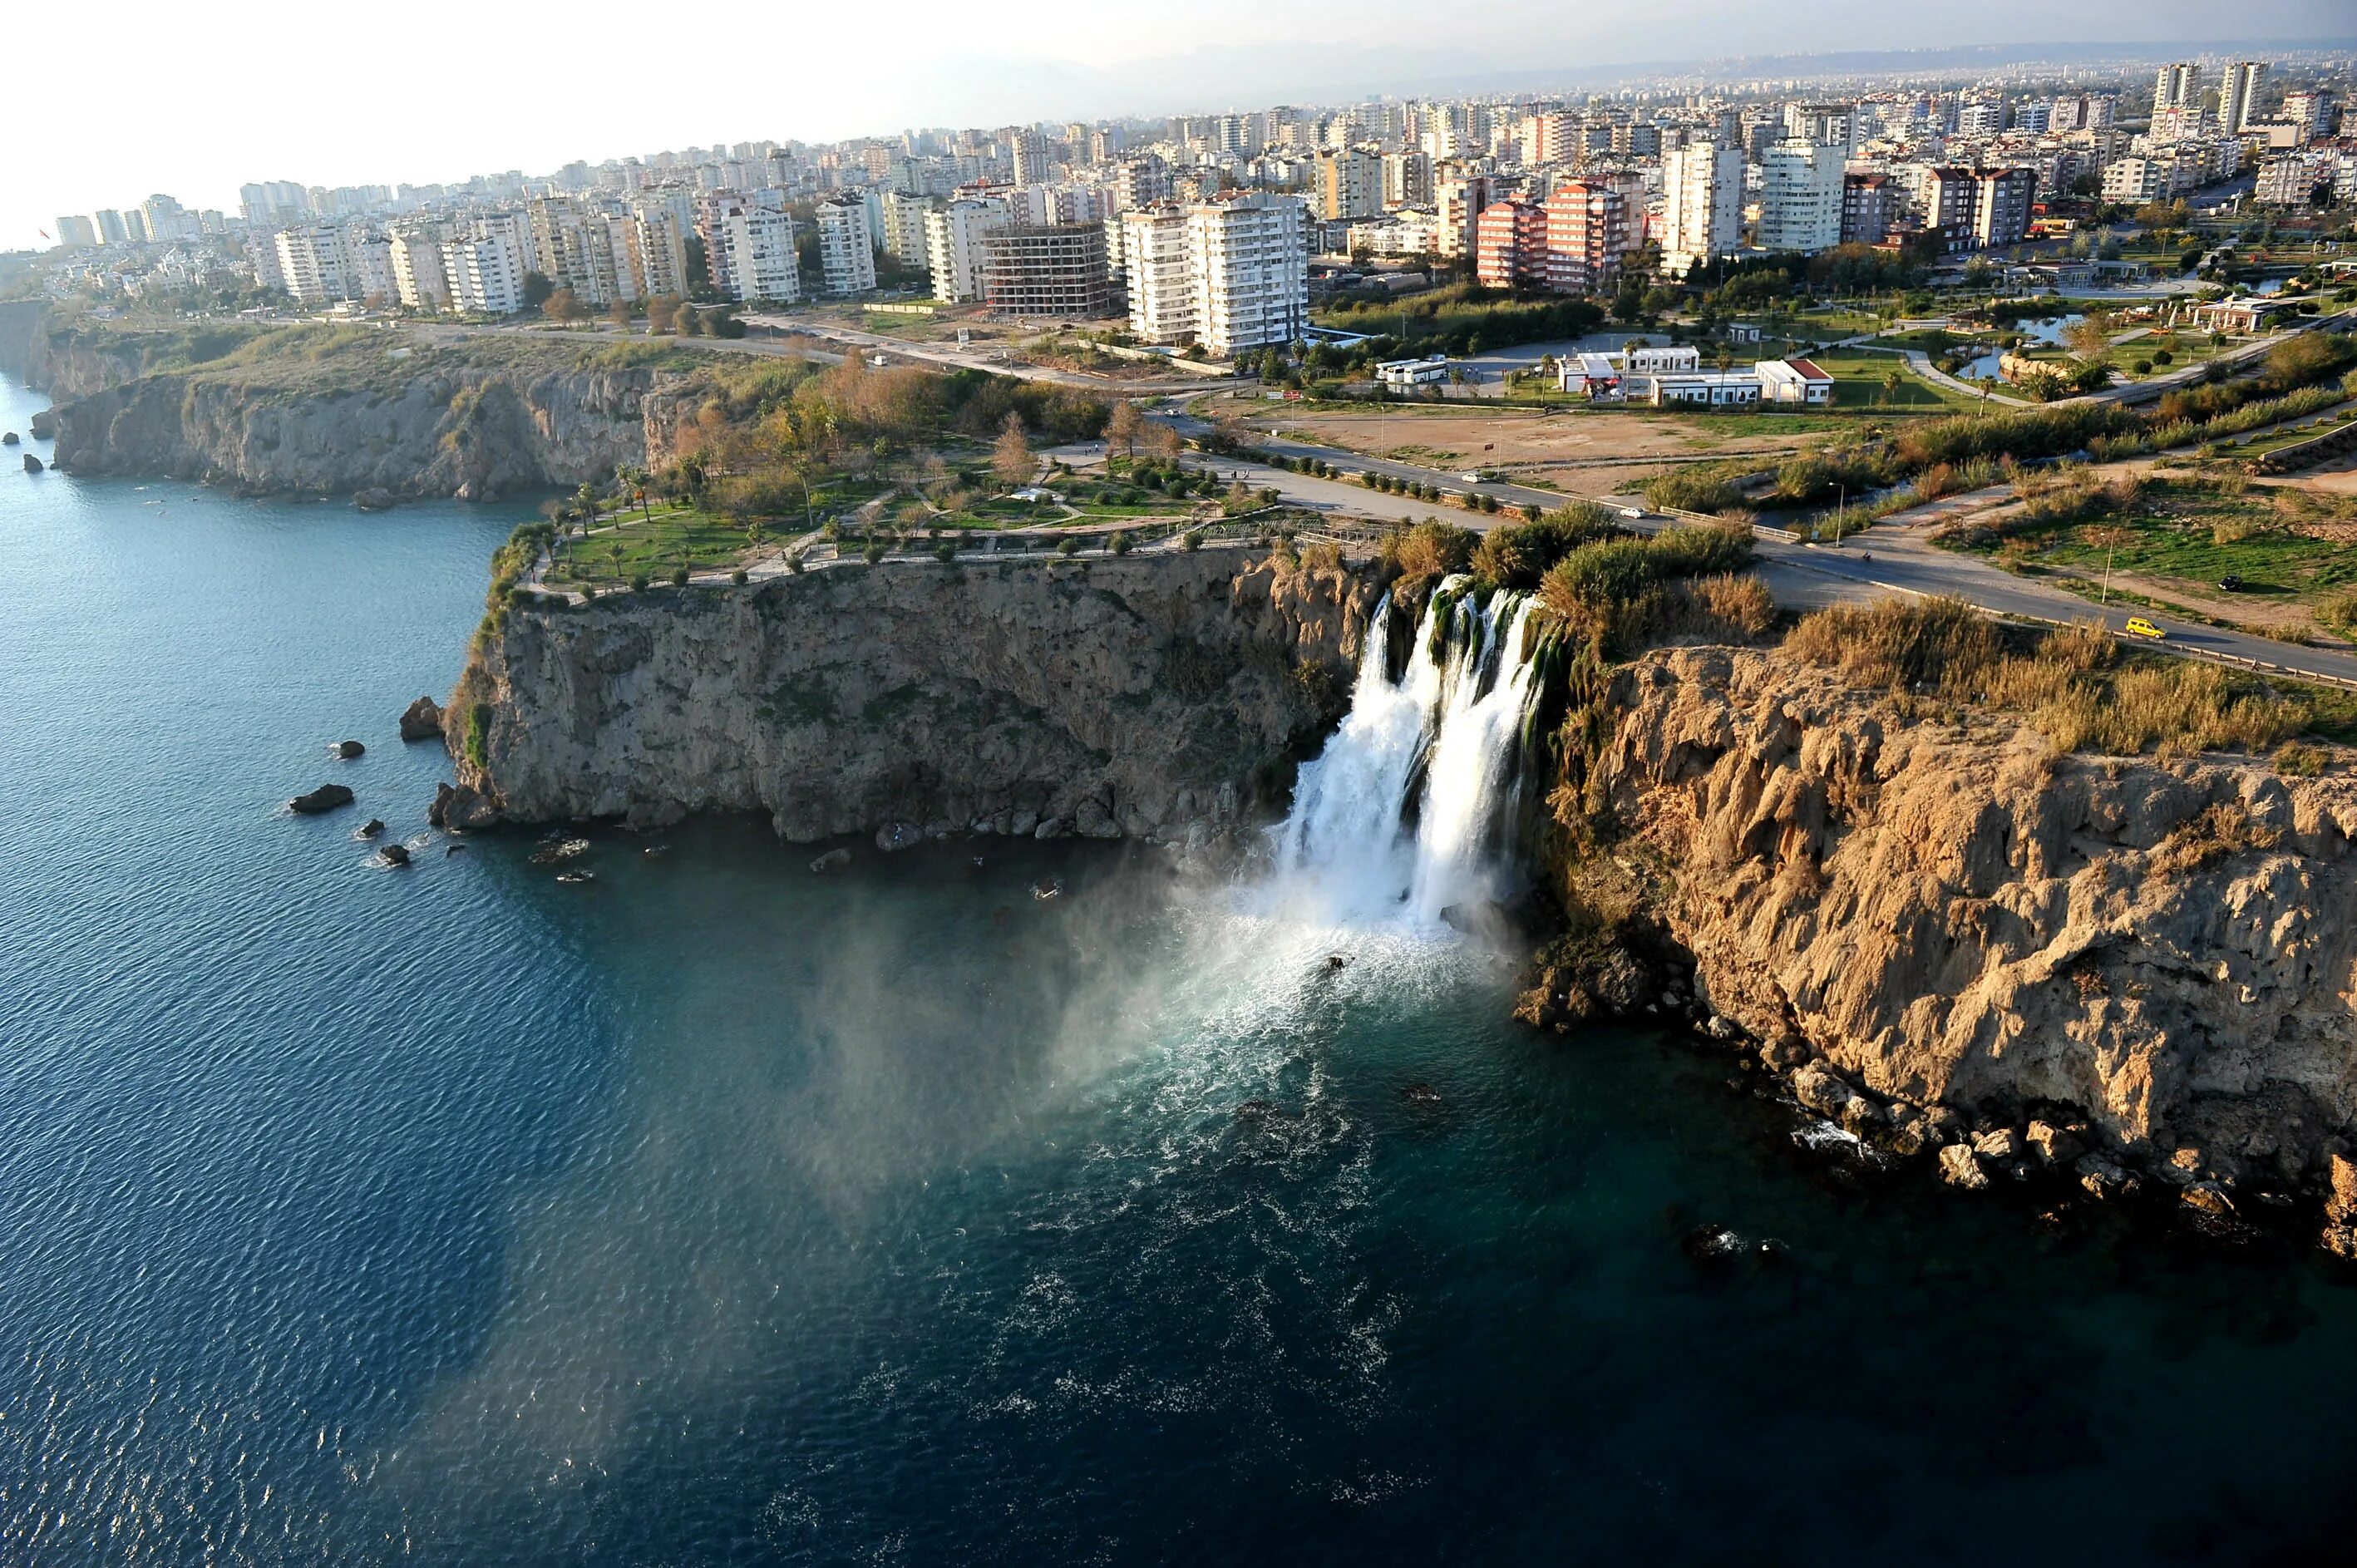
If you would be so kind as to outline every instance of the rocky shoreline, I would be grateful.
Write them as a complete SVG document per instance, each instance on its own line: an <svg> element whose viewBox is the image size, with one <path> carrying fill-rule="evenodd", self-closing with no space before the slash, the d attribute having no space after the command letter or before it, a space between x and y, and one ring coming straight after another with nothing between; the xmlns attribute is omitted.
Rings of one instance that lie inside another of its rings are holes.
<svg viewBox="0 0 2357 1568"><path fill-rule="evenodd" d="M2357 779L2283 779L2256 759L2055 757L2035 734L1999 717L1959 714L1927 722L1777 653L1703 647L1647 654L1614 676L1611 730L1592 756L1572 760L1547 862L1570 924L1541 954L1517 1015L1537 1027L1564 1031L1594 1015L1682 1023L1780 1081L1797 1106L1896 1158L1921 1160L1956 1188L2040 1180L2103 1200L2165 1201L2221 1235L2296 1209L2329 1251L2357 1259L2357 936L2343 918L2357 892Z"/></svg>

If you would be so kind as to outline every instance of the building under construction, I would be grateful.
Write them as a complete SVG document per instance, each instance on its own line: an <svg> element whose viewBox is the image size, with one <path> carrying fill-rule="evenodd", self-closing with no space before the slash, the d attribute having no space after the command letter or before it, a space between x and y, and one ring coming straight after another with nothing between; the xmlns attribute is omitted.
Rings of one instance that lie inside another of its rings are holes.
<svg viewBox="0 0 2357 1568"><path fill-rule="evenodd" d="M1102 318L1115 314L1115 297L1109 275L1105 233L1101 223L1082 222L1045 226L1015 226L993 231L981 237L984 298L996 317Z"/></svg>

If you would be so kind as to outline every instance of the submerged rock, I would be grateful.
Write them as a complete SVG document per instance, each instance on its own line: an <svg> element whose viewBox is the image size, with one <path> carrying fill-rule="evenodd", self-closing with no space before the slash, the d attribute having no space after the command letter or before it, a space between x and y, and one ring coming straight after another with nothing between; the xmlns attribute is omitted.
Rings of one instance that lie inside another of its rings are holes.
<svg viewBox="0 0 2357 1568"><path fill-rule="evenodd" d="M379 849L379 856L387 866L402 867L409 865L412 860L411 852L401 843L388 843Z"/></svg>
<svg viewBox="0 0 2357 1568"><path fill-rule="evenodd" d="M874 836L877 848L887 853L897 853L915 846L923 841L923 831L915 824L904 822L895 822L878 829Z"/></svg>
<svg viewBox="0 0 2357 1568"><path fill-rule="evenodd" d="M823 875L835 874L846 869L853 862L853 853L848 847L839 846L821 854L811 861L809 866L812 873Z"/></svg>
<svg viewBox="0 0 2357 1568"><path fill-rule="evenodd" d="M441 736L443 733L443 712L430 696L421 695L404 712L399 721L399 736L404 742L414 742Z"/></svg>
<svg viewBox="0 0 2357 1568"><path fill-rule="evenodd" d="M352 498L352 503L356 509L365 511L378 511L389 510L397 504L397 498L392 491L380 488L370 488L357 491Z"/></svg>
<svg viewBox="0 0 2357 1568"><path fill-rule="evenodd" d="M380 819L371 818L354 832L354 837L364 840L372 839L382 833L386 824Z"/></svg>
<svg viewBox="0 0 2357 1568"><path fill-rule="evenodd" d="M341 759L349 760L358 758L365 754L365 746L358 740L348 739L336 743L331 748L333 754Z"/></svg>
<svg viewBox="0 0 2357 1568"><path fill-rule="evenodd" d="M355 797L350 788L339 784L329 783L294 798L287 802L288 810L300 814L318 814L351 804Z"/></svg>

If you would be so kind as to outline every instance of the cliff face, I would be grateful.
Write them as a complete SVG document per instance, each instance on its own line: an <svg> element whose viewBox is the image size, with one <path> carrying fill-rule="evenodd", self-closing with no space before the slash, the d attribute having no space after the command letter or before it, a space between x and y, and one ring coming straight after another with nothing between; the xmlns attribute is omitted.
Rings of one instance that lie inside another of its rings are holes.
<svg viewBox="0 0 2357 1568"><path fill-rule="evenodd" d="M484 791L511 820L627 814L661 819L686 810L759 810L793 841L884 828L1176 838L1221 831L1289 788L1291 766L1337 719L1380 585L1372 574L1247 564L1235 552L1210 550L1066 564L837 567L731 590L653 590L570 608L513 607L461 685L449 729L463 783Z"/></svg>
<svg viewBox="0 0 2357 1568"><path fill-rule="evenodd" d="M1772 1065L1820 1076L1818 1098L1845 1099L1824 1067L1900 1110L1947 1106L1979 1122L2018 1126L2026 1115L2082 1122L2098 1150L2188 1183L2312 1176L2357 1126L2356 779L2287 779L2255 763L2050 757L2038 736L2002 721L1910 725L1889 701L1772 654L1705 648L1653 653L1620 673L1612 694L1619 716L1588 774L1594 819L1653 851L1657 916L1692 961L1710 1006L1761 1042Z"/></svg>
<svg viewBox="0 0 2357 1568"><path fill-rule="evenodd" d="M74 394L67 388L87 382L60 368L57 462L75 473L169 474L250 490L335 493L376 489L404 497L448 496L477 500L523 488L570 486L646 458L649 398L665 377L654 371L481 366L458 361L435 364L367 386L303 385L217 372L145 374Z"/></svg>
<svg viewBox="0 0 2357 1568"><path fill-rule="evenodd" d="M37 347L41 341L49 317L47 302L34 298L0 302L0 373L10 374L38 387L46 383L37 366Z"/></svg>

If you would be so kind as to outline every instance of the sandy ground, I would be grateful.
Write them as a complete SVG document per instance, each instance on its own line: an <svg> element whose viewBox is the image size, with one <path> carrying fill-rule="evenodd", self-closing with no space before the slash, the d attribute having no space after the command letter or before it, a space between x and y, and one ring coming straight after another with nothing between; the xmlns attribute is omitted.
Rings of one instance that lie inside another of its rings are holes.
<svg viewBox="0 0 2357 1568"><path fill-rule="evenodd" d="M2330 494L2357 496L2357 454L2351 454L2312 469L2275 479L2273 483Z"/></svg>
<svg viewBox="0 0 2357 1568"><path fill-rule="evenodd" d="M1803 431L1729 436L1714 428L1707 416L1656 417L1636 414L1450 413L1327 413L1259 420L1301 440L1445 467L1489 467L1523 478L1545 478L1583 489L1614 488L1627 478L1654 472L1664 463L1744 456L1777 457L1825 442L1826 433Z"/></svg>

